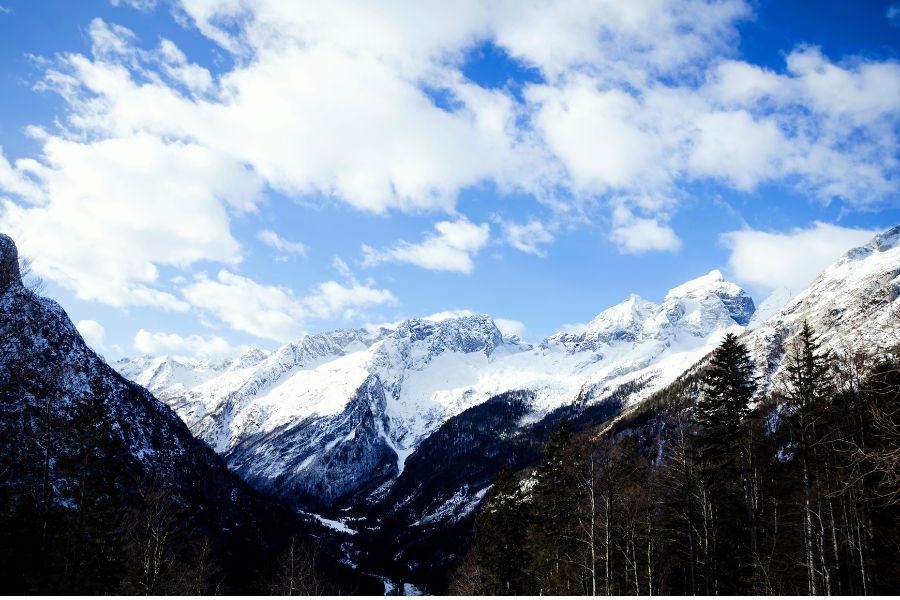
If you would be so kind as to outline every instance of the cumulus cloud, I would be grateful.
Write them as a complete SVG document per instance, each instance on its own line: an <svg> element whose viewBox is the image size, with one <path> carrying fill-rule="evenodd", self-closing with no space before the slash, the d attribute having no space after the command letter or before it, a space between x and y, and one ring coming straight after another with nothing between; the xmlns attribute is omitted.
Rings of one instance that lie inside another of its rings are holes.
<svg viewBox="0 0 900 600"><path fill-rule="evenodd" d="M397 300L389 290L375 288L369 283L360 283L353 278L345 284L334 281L319 283L307 297L299 298L290 290L285 287L261 284L251 279L223 269L219 271L215 280L201 274L189 285L184 288L184 296L193 306L210 313L234 329L262 338L283 342L300 338L305 331L307 320L316 318L323 319L339 317L352 318L362 308L383 304L393 304Z"/></svg>
<svg viewBox="0 0 900 600"><path fill-rule="evenodd" d="M196 144L164 141L154 136L142 134L87 143L50 136L44 141L44 162L18 162L17 174L33 179L42 192L38 201L26 203L0 199L0 228L16 238L24 254L32 257L34 272L69 289L80 299L95 300L117 307L144 306L183 311L188 305L159 286L159 266L186 268L199 261L209 260L233 264L241 260L240 246L231 234L229 213L252 210L259 191L259 180L231 159Z"/></svg>
<svg viewBox="0 0 900 600"><path fill-rule="evenodd" d="M846 251L867 242L879 232L865 229L849 228L816 221L810 228L796 228L786 232L770 232L747 229L722 234L722 242L730 249L729 266L736 280L767 290L778 288L786 288L794 292L804 289L823 269L836 260Z"/></svg>
<svg viewBox="0 0 900 600"><path fill-rule="evenodd" d="M226 340L220 336L204 337L196 334L184 336L175 333L155 332L140 329L136 334L133 341L134 348L141 353L153 355L164 354L173 354L177 356L183 356L207 358L220 358L232 356L238 351Z"/></svg>
<svg viewBox="0 0 900 600"><path fill-rule="evenodd" d="M282 238L276 233L270 230L262 230L257 234L257 238L266 245L282 252L294 254L305 254L306 250L305 245L299 242L289 241Z"/></svg>
<svg viewBox="0 0 900 600"><path fill-rule="evenodd" d="M365 284L352 280L347 285L334 281L330 281L319 284L312 293L304 299L303 304L307 315L314 318L332 318L339 315L347 319L354 318L360 309L371 306L397 303L396 299L391 292L385 289L376 289L370 284Z"/></svg>
<svg viewBox="0 0 900 600"><path fill-rule="evenodd" d="M657 219L637 217L629 210L625 208L619 208L614 212L613 221L613 230L611 236L612 241L618 246L620 252L627 254L639 254L651 251L677 251L681 246L681 241L669 226L661 223Z"/></svg>
<svg viewBox="0 0 900 600"><path fill-rule="evenodd" d="M726 179L737 189L750 191L759 183L776 175L779 169L778 162L785 153L786 140L776 124L768 119L756 120L745 110L710 113L702 116L697 122L698 134L688 160L689 167L695 173Z"/></svg>
<svg viewBox="0 0 900 600"><path fill-rule="evenodd" d="M402 241L387 249L378 250L364 244L362 248L364 256L363 265L372 266L386 262L401 262L408 263L431 270L451 271L469 274L474 270L473 257L489 242L490 228L487 223L474 224L464 218L453 222L442 221L435 224L436 233L426 235L424 240L418 244Z"/></svg>
<svg viewBox="0 0 900 600"><path fill-rule="evenodd" d="M76 328L90 347L96 351L101 352L105 351L105 328L97 321L85 319L81 320L76 323Z"/></svg>
<svg viewBox="0 0 900 600"><path fill-rule="evenodd" d="M253 280L222 269L214 280L200 274L194 282L184 288L184 296L192 305L215 315L233 329L263 338L284 342L300 337L304 333L303 319L305 315L301 304L287 287L261 285Z"/></svg>
<svg viewBox="0 0 900 600"><path fill-rule="evenodd" d="M553 242L555 238L549 229L540 221L533 219L525 223L518 223L497 218L497 222L501 225L505 238L508 244L519 251L541 257L546 257L547 253L542 246Z"/></svg>
<svg viewBox="0 0 900 600"><path fill-rule="evenodd" d="M233 215L257 210L261 190L340 202L371 213L436 211L456 216L459 191L487 184L502 193L524 193L556 210L555 220L610 210L612 240L625 252L672 251L681 243L670 225L686 185L711 180L729 188L750 191L763 183L790 186L825 203L840 197L849 208L876 206L898 191L897 123L900 116L900 62L851 57L835 62L814 47L794 47L776 69L765 69L738 59L738 25L753 12L743 0L559 1L385 2L381 3L183 0L173 8L179 22L218 44L229 59L215 76L169 39L146 45L129 29L98 19L90 24L91 53L66 53L39 63L45 71L38 88L58 93L64 102L57 125L29 130L42 147L38 155L0 163L0 227L16 236L38 272L84 298L120 307L139 306L187 310L177 290L159 282L164 267L189 273L202 260L232 270L243 255L230 227ZM419 243L404 242L383 250L367 249L366 262L402 261L434 269L469 273L489 230L459 218ZM540 75L517 92L481 86L463 75L469 51L488 42ZM507 241L518 250L540 255L552 236L532 222L505 230ZM115 0L144 10L154 7L152 0ZM628 197L627 217L616 214Z"/></svg>
<svg viewBox="0 0 900 600"><path fill-rule="evenodd" d="M523 337L527 328L523 322L517 320L502 318L495 318L494 321L497 327L505 337Z"/></svg>

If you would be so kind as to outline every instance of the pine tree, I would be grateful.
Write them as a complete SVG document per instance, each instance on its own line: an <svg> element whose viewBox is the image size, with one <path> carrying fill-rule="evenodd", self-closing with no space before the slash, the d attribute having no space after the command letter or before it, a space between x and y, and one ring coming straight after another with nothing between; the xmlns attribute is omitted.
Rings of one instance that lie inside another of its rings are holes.
<svg viewBox="0 0 900 600"><path fill-rule="evenodd" d="M521 496L518 483L509 466L504 464L494 483L476 524L476 560L480 568L484 571L485 587L473 593L496 595L517 595L529 593L525 573L527 560L526 549L526 532L527 528L526 509Z"/></svg>
<svg viewBox="0 0 900 600"><path fill-rule="evenodd" d="M536 481L532 491L532 523L530 544L534 555L531 571L538 592L542 594L572 594L581 591L582 575L578 566L584 562L579 554L584 550L577 522L573 517L579 508L583 491L578 473L580 466L576 460L570 441L572 434L568 421L563 418L545 446L545 457L536 474Z"/></svg>
<svg viewBox="0 0 900 600"><path fill-rule="evenodd" d="M729 333L711 356L710 365L702 377L703 393L696 406L695 417L699 430L694 439L701 480L706 491L703 512L710 529L706 570L707 593L739 593L750 588L748 581L752 576L747 567L753 564L756 549L755 518L750 500L750 458L748 450L750 403L756 389L752 363L747 348Z"/></svg>

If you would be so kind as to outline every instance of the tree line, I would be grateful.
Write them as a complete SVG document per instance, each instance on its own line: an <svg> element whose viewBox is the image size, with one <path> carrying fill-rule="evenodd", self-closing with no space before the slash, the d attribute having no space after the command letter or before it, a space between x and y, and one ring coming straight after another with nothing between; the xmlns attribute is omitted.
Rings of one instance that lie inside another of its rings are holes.
<svg viewBox="0 0 900 600"><path fill-rule="evenodd" d="M460 594L708 594L854 594L885 594L900 588L900 351L828 353L806 323L790 343L778 383L762 389L747 348L729 334L704 365L648 399L640 410L603 431L592 429L574 435L565 419L546 445L543 460L535 468L516 473L507 468L499 474L476 520L474 542L454 573L449 591Z"/></svg>

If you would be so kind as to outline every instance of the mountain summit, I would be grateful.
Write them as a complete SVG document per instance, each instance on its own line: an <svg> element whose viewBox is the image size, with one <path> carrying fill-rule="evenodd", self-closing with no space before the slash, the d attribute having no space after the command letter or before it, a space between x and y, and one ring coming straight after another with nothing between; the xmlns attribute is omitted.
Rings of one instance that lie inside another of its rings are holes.
<svg viewBox="0 0 900 600"><path fill-rule="evenodd" d="M559 408L576 403L596 403L627 382L642 382L631 402L667 383L710 350L726 332L741 332L753 313L753 301L745 291L715 271L670 290L660 305L634 296L598 314L580 334L556 334L534 347L504 336L490 316L470 314L407 320L391 328L334 331L307 337L269 353L213 369L206 364L174 365L171 359L119 360L116 367L172 406L196 435L214 447L239 474L256 486L301 503L334 505L379 490L382 495L403 471L407 459L428 437L450 419L503 393L526 390L531 394L528 422L533 422Z"/></svg>

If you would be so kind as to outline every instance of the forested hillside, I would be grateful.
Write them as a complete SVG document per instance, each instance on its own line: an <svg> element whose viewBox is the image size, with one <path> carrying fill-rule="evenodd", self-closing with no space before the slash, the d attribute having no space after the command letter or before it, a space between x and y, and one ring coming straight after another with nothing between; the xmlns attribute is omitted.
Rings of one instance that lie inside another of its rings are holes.
<svg viewBox="0 0 900 600"><path fill-rule="evenodd" d="M498 477L478 517L474 544L455 572L450 592L465 594L891 594L900 587L900 470L900 346L887 351L825 351L806 323L787 346L783 376L770 385L756 379L750 355L741 341L730 335L710 358L613 425L573 435L567 422L561 421L538 466L515 474L507 469Z"/></svg>

